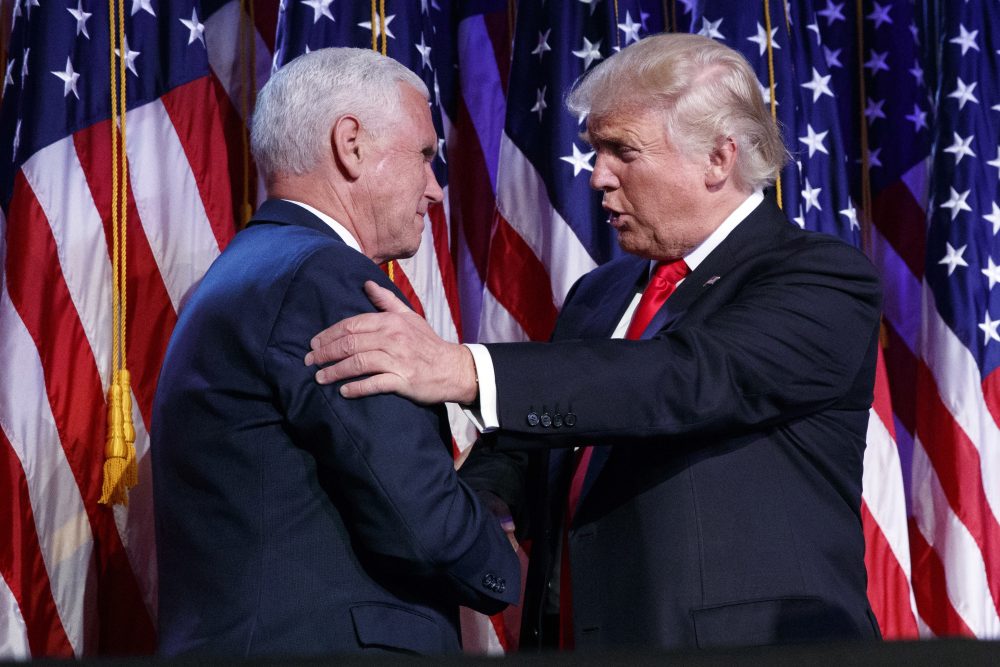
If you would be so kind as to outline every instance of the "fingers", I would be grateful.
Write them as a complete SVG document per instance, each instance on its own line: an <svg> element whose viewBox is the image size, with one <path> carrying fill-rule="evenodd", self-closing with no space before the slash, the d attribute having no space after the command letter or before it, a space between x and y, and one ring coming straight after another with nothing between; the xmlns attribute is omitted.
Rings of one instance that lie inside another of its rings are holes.
<svg viewBox="0 0 1000 667"><path fill-rule="evenodd" d="M363 352L353 353L344 356L338 363L319 369L315 375L316 381L320 384L329 384L343 380L358 377L364 375L376 375L392 372L392 360L389 355L378 349L371 349ZM382 390L372 393L384 393Z"/></svg>
<svg viewBox="0 0 1000 667"><path fill-rule="evenodd" d="M392 393L398 389L399 378L390 374L381 374L360 380L345 384L339 390L342 396L349 399L366 397L378 394Z"/></svg>
<svg viewBox="0 0 1000 667"><path fill-rule="evenodd" d="M386 312L405 313L413 312L409 306L399 299L389 290L380 286L373 281L369 280L364 283L364 289L369 299L378 310Z"/></svg>

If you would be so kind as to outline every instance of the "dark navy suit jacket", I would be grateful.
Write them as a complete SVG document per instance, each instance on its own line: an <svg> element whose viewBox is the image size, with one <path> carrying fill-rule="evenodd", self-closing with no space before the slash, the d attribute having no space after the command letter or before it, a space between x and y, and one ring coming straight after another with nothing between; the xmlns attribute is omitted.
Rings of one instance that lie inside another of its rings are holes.
<svg viewBox="0 0 1000 667"><path fill-rule="evenodd" d="M576 648L638 645L677 648L877 637L879 632L867 600L860 507L863 456L877 350L881 291L873 268L861 253L836 239L792 226L768 197L679 286L638 341L608 341L648 268L646 260L628 256L596 269L579 281L566 301L551 343L488 345L495 366L501 431L475 447L461 474L473 487L493 491L510 504L532 543L521 645L540 642L545 587L551 576L566 499L568 446L597 444L569 535Z"/></svg>
<svg viewBox="0 0 1000 667"><path fill-rule="evenodd" d="M393 395L354 400L341 399L336 386L320 386L303 362L311 336L331 323L372 308L361 287L367 278L389 288L392 284L371 260L347 246L326 224L296 204L270 199L214 263L182 312L165 357L154 404L152 438L159 580L160 652L229 655L334 653L368 649L428 653L459 650L458 605L492 613L515 601L520 588L518 562L502 530L454 471L445 410L422 407Z"/></svg>

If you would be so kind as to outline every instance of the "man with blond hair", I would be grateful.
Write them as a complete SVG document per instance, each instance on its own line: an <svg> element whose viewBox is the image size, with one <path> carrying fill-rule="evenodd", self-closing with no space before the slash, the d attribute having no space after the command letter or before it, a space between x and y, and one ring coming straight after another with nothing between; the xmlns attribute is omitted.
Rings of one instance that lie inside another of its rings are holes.
<svg viewBox="0 0 1000 667"><path fill-rule="evenodd" d="M253 120L252 151L270 197L216 261L182 311L166 355L154 403L152 443L159 577L159 636L161 653L227 656L266 655L293 656L356 652L440 653L459 650L458 605L493 614L518 598L520 564L498 523L454 472L447 418L442 408L423 407L394 395L347 402L333 387L317 385L303 361L311 334L324 323L373 309L361 289L367 279L397 293L377 264L413 254L419 246L427 207L443 197L431 167L438 146L423 82L398 62L363 49L323 49L304 55L279 70L260 91Z"/></svg>
<svg viewBox="0 0 1000 667"><path fill-rule="evenodd" d="M339 362L318 372L320 383L367 375L340 388L345 397L395 391L421 401L459 400L479 412L487 432L462 471L464 480L511 508L521 535L532 540L521 644L586 648L636 645L680 648L880 637L867 597L861 512L862 465L877 351L881 291L873 267L860 252L837 239L791 226L769 190L787 156L779 134L763 103L756 77L743 56L718 42L695 35L669 34L647 38L608 58L578 82L567 102L573 114L588 114L586 137L597 154L591 179L627 256L595 269L571 288L550 342L454 346L439 341L381 289L366 286L381 311L338 323L314 339L310 362Z"/></svg>

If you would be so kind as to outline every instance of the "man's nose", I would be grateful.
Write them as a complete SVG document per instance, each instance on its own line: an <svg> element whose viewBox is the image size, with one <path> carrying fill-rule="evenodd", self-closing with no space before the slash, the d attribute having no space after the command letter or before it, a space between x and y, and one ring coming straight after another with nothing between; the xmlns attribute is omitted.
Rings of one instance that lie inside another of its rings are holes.
<svg viewBox="0 0 1000 667"><path fill-rule="evenodd" d="M590 179L590 185L593 189L598 190L606 191L615 189L619 187L618 179L608 165L608 159L598 152Z"/></svg>
<svg viewBox="0 0 1000 667"><path fill-rule="evenodd" d="M425 168L428 170L428 174L427 185L425 189L424 196L433 203L440 203L443 199L444 194L442 189L437 180L431 165L431 163L427 163Z"/></svg>

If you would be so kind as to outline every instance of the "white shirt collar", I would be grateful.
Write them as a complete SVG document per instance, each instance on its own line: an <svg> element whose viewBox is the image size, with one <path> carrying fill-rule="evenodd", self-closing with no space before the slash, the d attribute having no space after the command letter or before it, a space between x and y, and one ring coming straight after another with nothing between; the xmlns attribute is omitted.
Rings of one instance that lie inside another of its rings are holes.
<svg viewBox="0 0 1000 667"><path fill-rule="evenodd" d="M755 209L760 205L764 197L762 190L757 189L741 204L698 246L684 257L685 262L691 271L694 271L701 262L726 239L736 226L746 218Z"/></svg>
<svg viewBox="0 0 1000 667"><path fill-rule="evenodd" d="M285 199L283 200L297 205L305 209L320 219L332 229L347 245L361 253L364 254L357 239L343 226L331 217L319 210L307 204L295 200Z"/></svg>

